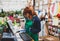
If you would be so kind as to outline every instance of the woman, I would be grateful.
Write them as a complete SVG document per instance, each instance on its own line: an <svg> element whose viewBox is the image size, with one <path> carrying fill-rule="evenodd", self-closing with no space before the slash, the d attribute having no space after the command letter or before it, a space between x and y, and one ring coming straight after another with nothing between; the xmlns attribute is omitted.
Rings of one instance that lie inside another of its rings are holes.
<svg viewBox="0 0 60 41"><path fill-rule="evenodd" d="M33 25L32 18L31 16L30 18L30 14L32 14L31 10L28 10L28 6L26 9L25 7L23 14L26 20L25 26L26 32L27 33L29 34L29 28Z"/></svg>
<svg viewBox="0 0 60 41"><path fill-rule="evenodd" d="M26 32L27 34L31 36L34 40L34 41L38 41L38 34L33 34L30 30L31 26L32 28L33 23L32 19L33 19L32 9L31 11L29 7L26 7L24 10L23 14L26 20L25 26Z"/></svg>

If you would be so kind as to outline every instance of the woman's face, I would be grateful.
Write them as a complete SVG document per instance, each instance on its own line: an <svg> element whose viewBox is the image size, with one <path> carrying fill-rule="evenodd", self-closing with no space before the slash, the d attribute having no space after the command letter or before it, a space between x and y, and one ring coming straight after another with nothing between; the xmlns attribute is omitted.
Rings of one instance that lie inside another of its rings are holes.
<svg viewBox="0 0 60 41"><path fill-rule="evenodd" d="M29 15L28 12L25 16L26 18L31 19L32 19L32 15Z"/></svg>
<svg viewBox="0 0 60 41"><path fill-rule="evenodd" d="M29 18L29 14L27 12L24 16L27 18Z"/></svg>
<svg viewBox="0 0 60 41"><path fill-rule="evenodd" d="M29 18L29 14L27 12L26 17Z"/></svg>

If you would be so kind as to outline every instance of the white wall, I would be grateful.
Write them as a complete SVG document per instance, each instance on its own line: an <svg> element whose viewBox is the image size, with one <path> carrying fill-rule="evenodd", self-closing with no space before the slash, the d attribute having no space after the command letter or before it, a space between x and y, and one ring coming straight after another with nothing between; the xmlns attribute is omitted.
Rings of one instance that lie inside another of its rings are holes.
<svg viewBox="0 0 60 41"><path fill-rule="evenodd" d="M2 7L4 11L8 11L15 10L19 10L23 8L27 5L27 0L0 0L0 10Z"/></svg>

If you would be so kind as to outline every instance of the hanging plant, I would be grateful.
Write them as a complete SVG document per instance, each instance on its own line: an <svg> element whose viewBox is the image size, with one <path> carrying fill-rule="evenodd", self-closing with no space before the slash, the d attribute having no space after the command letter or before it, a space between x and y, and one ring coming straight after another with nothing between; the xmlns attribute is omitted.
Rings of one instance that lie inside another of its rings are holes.
<svg viewBox="0 0 60 41"><path fill-rule="evenodd" d="M18 11L16 11L15 14L18 14Z"/></svg>
<svg viewBox="0 0 60 41"><path fill-rule="evenodd" d="M3 9L1 9L1 13L4 13Z"/></svg>
<svg viewBox="0 0 60 41"><path fill-rule="evenodd" d="M21 9L20 11L19 11L21 15L22 13Z"/></svg>

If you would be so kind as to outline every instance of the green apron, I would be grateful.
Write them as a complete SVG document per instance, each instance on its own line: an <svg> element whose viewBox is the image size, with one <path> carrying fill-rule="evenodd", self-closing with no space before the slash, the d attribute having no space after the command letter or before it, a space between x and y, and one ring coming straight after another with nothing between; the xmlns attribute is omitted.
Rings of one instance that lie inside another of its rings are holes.
<svg viewBox="0 0 60 41"><path fill-rule="evenodd" d="M32 20L26 20L25 26L26 32L27 34L31 36L34 40L34 41L38 41L38 34L32 34L34 33L30 32L30 28L33 24Z"/></svg>

